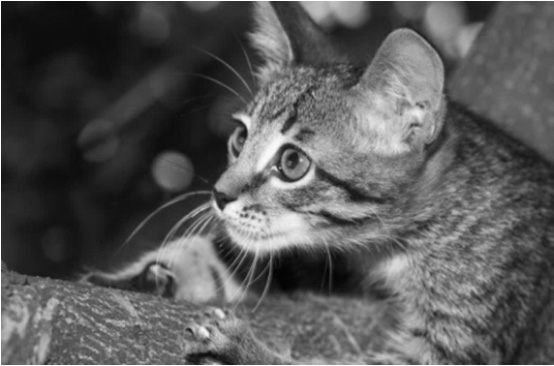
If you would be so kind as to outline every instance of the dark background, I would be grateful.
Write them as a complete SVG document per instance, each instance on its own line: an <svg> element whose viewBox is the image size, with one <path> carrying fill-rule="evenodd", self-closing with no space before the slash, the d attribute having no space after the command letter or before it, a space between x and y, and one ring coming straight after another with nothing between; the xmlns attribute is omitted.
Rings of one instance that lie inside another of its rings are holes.
<svg viewBox="0 0 554 366"><path fill-rule="evenodd" d="M2 2L2 260L12 269L22 273L66 277L88 266L105 268L160 243L177 220L208 196L188 199L160 211L124 246L125 241L142 220L167 201L186 192L209 189L225 166L227 137L234 127L228 115L243 103L235 93L247 99L250 93L244 83L255 88L250 66L260 63L245 36L251 25L251 5L247 3L190 2L122 3L54 3ZM416 29L437 47L446 61L448 71L452 71L466 53L494 4L457 2L449 3L384 3L316 2L306 5L313 17L357 59L368 61L386 35L393 29L406 26ZM243 82L223 62L228 63L242 76Z"/></svg>

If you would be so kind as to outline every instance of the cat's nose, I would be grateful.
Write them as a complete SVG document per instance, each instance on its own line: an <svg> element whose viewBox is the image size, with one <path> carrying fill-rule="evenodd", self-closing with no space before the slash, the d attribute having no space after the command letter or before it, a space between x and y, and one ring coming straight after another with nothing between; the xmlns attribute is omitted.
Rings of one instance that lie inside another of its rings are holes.
<svg viewBox="0 0 554 366"><path fill-rule="evenodd" d="M223 192L218 191L214 189L212 193L215 201L220 210L224 211L223 210L227 204L235 200L236 200L236 198L230 196Z"/></svg>

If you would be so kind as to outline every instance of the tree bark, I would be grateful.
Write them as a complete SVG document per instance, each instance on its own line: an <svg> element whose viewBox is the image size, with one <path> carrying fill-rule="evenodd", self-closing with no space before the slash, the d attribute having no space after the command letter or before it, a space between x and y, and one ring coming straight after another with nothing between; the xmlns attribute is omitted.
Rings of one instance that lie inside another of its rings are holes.
<svg viewBox="0 0 554 366"><path fill-rule="evenodd" d="M184 364L184 331L186 324L202 316L205 307L171 301L147 295L42 278L30 277L11 272L2 267L2 363L109 364L133 363L146 364ZM551 38L554 33L554 6L546 3L502 3L487 23L469 56L457 71L450 85L450 95L479 114L486 116L510 133L554 161L554 44ZM238 314L250 321L256 335L270 346L289 345L292 356L298 359L320 357L354 362L363 360L362 354L373 347L377 338L375 324L382 314L382 308L351 298L306 296L298 299L266 298L259 310L253 313L242 307L237 309Z"/></svg>
<svg viewBox="0 0 554 366"><path fill-rule="evenodd" d="M185 364L184 352L186 340L184 334L187 323L197 320L205 313L206 307L173 301L148 295L57 280L20 275L2 268L2 364ZM296 299L274 297L265 299L262 305L255 313L243 306L236 309L239 316L249 321L255 334L269 346L281 352L290 352L296 359L324 357L335 359L361 361L364 352L373 347L374 326L382 309L362 301L333 297L329 298L307 295Z"/></svg>

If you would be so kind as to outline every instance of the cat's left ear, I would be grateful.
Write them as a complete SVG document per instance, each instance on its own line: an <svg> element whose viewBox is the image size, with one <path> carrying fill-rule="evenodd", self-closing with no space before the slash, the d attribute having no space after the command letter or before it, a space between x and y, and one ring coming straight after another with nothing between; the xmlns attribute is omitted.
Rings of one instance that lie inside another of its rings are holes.
<svg viewBox="0 0 554 366"><path fill-rule="evenodd" d="M370 65L365 71L356 88L362 91L370 91L379 98L388 102L390 106L400 118L396 121L404 126L388 126L397 130L403 130L404 135L413 137L428 143L436 137L441 127L442 120L441 116L443 107L444 69L442 61L436 51L418 34L408 29L401 29L393 32L384 41Z"/></svg>
<svg viewBox="0 0 554 366"><path fill-rule="evenodd" d="M270 78L271 74L293 64L323 64L336 61L337 55L327 37L310 17L298 2L273 2L261 1L254 4L254 14L255 26L254 30L250 35L252 45L261 55L264 60L265 64L258 72L262 82Z"/></svg>

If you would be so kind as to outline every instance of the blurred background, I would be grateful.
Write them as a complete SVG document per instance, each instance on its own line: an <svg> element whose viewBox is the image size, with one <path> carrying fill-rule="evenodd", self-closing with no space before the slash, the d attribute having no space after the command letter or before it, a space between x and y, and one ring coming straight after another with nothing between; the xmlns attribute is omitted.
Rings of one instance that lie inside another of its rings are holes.
<svg viewBox="0 0 554 366"><path fill-rule="evenodd" d="M255 83L251 71L260 61L248 44L245 34L251 27L251 4L220 2L2 2L2 36L2 200L2 260L12 269L22 273L65 278L86 267L109 268L159 244L177 221L209 196L197 196L159 211L127 244L123 245L137 226L160 206L183 193L209 189L226 165L226 139L235 126L228 116L250 96L245 83L254 89ZM357 60L368 60L388 33L397 27L411 27L425 36L443 55L449 72L463 59L495 4L486 2L337 2L302 3L314 19L337 39Z"/></svg>

